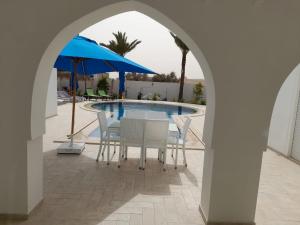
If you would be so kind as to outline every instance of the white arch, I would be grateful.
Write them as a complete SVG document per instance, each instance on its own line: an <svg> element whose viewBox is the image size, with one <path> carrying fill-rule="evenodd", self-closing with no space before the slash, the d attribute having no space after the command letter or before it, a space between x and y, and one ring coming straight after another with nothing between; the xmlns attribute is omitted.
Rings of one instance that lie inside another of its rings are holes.
<svg viewBox="0 0 300 225"><path fill-rule="evenodd" d="M215 91L213 77L208 63L200 49L197 45L182 28L166 16L157 10L143 3L135 1L121 1L121 2L109 5L96 10L85 16L80 18L60 31L48 46L42 57L37 70L35 78L32 97L31 114L31 139L35 139L45 133L45 114L47 94L47 89L52 67L56 58L60 51L72 37L88 27L106 18L128 11L137 11L146 15L156 20L176 34L189 46L200 65L204 74L207 90L207 95L208 99L204 129L204 140L208 148L211 145L215 107Z"/></svg>
<svg viewBox="0 0 300 225"><path fill-rule="evenodd" d="M273 106L272 115L270 122L268 141L268 147L287 156L291 156L292 152L292 145L294 140L294 136L296 121L298 107L300 84L299 86L300 78L300 64L298 64L291 72L282 83L281 87L277 92L277 96Z"/></svg>

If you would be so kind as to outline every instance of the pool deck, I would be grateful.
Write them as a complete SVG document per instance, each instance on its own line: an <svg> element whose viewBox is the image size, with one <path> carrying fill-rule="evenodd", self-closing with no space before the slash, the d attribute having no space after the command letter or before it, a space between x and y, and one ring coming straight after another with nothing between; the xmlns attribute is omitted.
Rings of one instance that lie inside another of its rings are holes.
<svg viewBox="0 0 300 225"><path fill-rule="evenodd" d="M11 220L0 218L0 225L200 225L204 224L198 209L200 203L202 184L202 175L204 156L204 151L186 151L188 168L182 166L182 154L179 154L179 166L176 171L173 166L173 161L168 152L167 161L167 172L162 171L162 166L157 159L157 150L149 151L147 155L148 158L145 171L138 170L139 151L134 148L129 148L129 159L122 162L121 168L117 169L117 154L112 156L112 162L109 166L101 159L97 164L96 160L98 145L88 145L81 155L57 155L56 150L60 143L53 142L57 138L66 134L70 128L71 103L58 107L58 116L53 117L46 120L46 133L44 137L44 200L31 214L28 220ZM272 151L268 150L263 154L263 158L255 221L257 225L300 225L300 166L293 162ZM76 105L76 129L78 130L92 119L95 119L95 113L80 109L81 103ZM194 119L193 126L201 128L202 123L198 123Z"/></svg>

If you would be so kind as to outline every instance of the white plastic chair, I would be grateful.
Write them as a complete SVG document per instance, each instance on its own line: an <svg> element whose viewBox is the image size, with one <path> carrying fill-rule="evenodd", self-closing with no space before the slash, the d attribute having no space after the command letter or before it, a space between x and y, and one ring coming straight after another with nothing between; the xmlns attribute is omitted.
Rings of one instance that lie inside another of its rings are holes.
<svg viewBox="0 0 300 225"><path fill-rule="evenodd" d="M128 147L139 147L141 148L140 159L140 164L139 168L142 169L144 168L143 165L142 161L143 157L143 153L144 145L143 147L144 133L144 121L143 119L139 119L129 118L126 117L121 119L120 126L120 148L123 150L119 152L119 156L118 167L120 168L121 159L122 155L122 151L124 151L123 154L125 155L125 159L127 159L127 155Z"/></svg>
<svg viewBox="0 0 300 225"><path fill-rule="evenodd" d="M99 121L100 135L100 144L98 153L96 161L98 161L101 153L102 152L103 157L104 155L106 145L108 145L107 156L107 165L109 165L110 159L110 142L114 142L114 154L116 150L116 142L120 142L120 134L119 129L110 130L110 125L109 127L105 112L101 112L103 111L97 113L98 123ZM119 127L119 125L116 125L120 122L115 121L116 124L113 124L112 123L112 127Z"/></svg>
<svg viewBox="0 0 300 225"><path fill-rule="evenodd" d="M147 111L146 114L146 118L153 120L163 120L168 119L166 112L154 111Z"/></svg>
<svg viewBox="0 0 300 225"><path fill-rule="evenodd" d="M183 154L183 162L186 167L187 167L186 157L185 152L186 136L191 123L191 119L189 117L187 118L186 118L185 122L181 130L179 137L169 136L168 139L168 144L172 145L172 158L173 156L173 146L176 145L175 162L175 169L177 169L177 165L178 151L179 146L181 146Z"/></svg>
<svg viewBox="0 0 300 225"><path fill-rule="evenodd" d="M164 169L165 171L166 161L166 152L168 136L169 120L160 120L156 119L158 120L147 120L145 121L144 140L144 148L145 148L143 156L143 165L146 159L146 154L147 148L156 148L160 150L158 151L163 153L163 157Z"/></svg>
<svg viewBox="0 0 300 225"><path fill-rule="evenodd" d="M126 118L141 119L145 119L146 115L146 112L145 111L137 110L129 110L127 111L126 112L125 118L126 116Z"/></svg>

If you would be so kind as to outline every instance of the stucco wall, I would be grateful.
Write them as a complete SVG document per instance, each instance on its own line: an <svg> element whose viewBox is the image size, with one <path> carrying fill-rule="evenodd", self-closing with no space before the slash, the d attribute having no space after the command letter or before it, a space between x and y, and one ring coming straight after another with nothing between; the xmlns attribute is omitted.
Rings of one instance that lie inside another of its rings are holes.
<svg viewBox="0 0 300 225"><path fill-rule="evenodd" d="M27 157L27 152L42 151L42 146L40 142L33 145L27 145L28 140L36 139L43 135L47 92L49 77L54 62L61 49L72 37L88 26L113 15L131 10L136 10L153 18L178 35L189 47L200 64L206 80L208 102L204 130L205 145L201 207L208 221L219 222L250 222L254 221L258 185L263 152L267 145L269 127L274 102L282 83L291 71L300 62L300 31L299 27L300 15L300 2L293 0L238 0L182 1L178 0L152 1L147 0L131 1L110 0L90 1L73 0L72 2L59 0L45 1L27 0L29 1L0 1L1 55L0 65L1 71L0 94L3 106L0 111L1 146L0 169L0 213L28 213L28 196L26 188L30 187L28 178L27 164L31 162ZM18 91L12 91L12 83Z"/></svg>
<svg viewBox="0 0 300 225"><path fill-rule="evenodd" d="M168 101L177 101L178 97L179 89L179 83L156 82L137 81L126 81L126 97L132 99L137 99L137 96L140 90L143 94L143 96L156 93L160 94L160 98L162 99L167 98ZM185 83L184 88L183 97L184 101L190 102L193 100L194 96L193 89L195 84L189 83ZM116 92L118 85L114 85L115 89L114 91Z"/></svg>
<svg viewBox="0 0 300 225"><path fill-rule="evenodd" d="M125 84L126 98L133 99L137 99L138 94L141 90L144 96L151 94L158 93L160 94L161 99L167 98L168 101L175 101L178 99L179 87L179 83L158 82L142 81L135 81L127 80ZM183 97L185 101L190 102L194 99L193 89L196 83L186 82L184 88ZM118 94L119 79L114 79L113 84L111 79L107 80L112 88L109 94L113 93ZM69 79L67 78L57 79L58 90L63 90L61 89L65 87L69 87ZM96 79L87 80L86 83L87 88L93 88L95 91L97 88L97 80L100 78L94 78ZM82 95L84 92L85 84L83 80L78 80L78 89ZM205 100L205 87L203 90L203 97Z"/></svg>
<svg viewBox="0 0 300 225"><path fill-rule="evenodd" d="M277 96L272 115L269 132L268 145L273 149L287 156L289 156L291 152L291 148L293 140L296 114L299 96L300 86L300 66L297 66L289 76L283 84Z"/></svg>
<svg viewBox="0 0 300 225"><path fill-rule="evenodd" d="M57 70L54 68L51 73L48 86L47 98L46 111L46 118L51 117L57 115Z"/></svg>

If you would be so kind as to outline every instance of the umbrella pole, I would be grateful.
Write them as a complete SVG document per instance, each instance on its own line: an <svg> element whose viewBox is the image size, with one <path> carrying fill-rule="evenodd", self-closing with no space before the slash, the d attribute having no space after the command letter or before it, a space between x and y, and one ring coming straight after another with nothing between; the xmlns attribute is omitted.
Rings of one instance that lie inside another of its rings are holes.
<svg viewBox="0 0 300 225"><path fill-rule="evenodd" d="M85 147L85 143L74 143L73 137L74 133L75 115L75 111L76 93L76 89L77 71L77 67L80 60L81 59L76 58L74 59L73 60L74 75L73 84L73 94L72 113L72 117L71 132L70 139L71 137L70 143L64 143L60 145L57 149L58 154L59 153L68 154L81 154L81 153Z"/></svg>
<svg viewBox="0 0 300 225"><path fill-rule="evenodd" d="M86 88L87 90L86 85L86 75L84 75L84 80L85 86L85 90L84 94L86 94L87 93Z"/></svg>
<svg viewBox="0 0 300 225"><path fill-rule="evenodd" d="M87 87L86 80L86 76L84 62L82 59L82 64L84 79L84 95L87 95L87 90L85 89L87 89L86 85Z"/></svg>
<svg viewBox="0 0 300 225"><path fill-rule="evenodd" d="M73 84L73 93L72 110L72 116L71 129L72 141L73 139L74 130L75 118L75 110L76 94L76 88L77 72L77 68L78 60L74 59L73 60L73 69L74 73Z"/></svg>
<svg viewBox="0 0 300 225"><path fill-rule="evenodd" d="M73 83L73 94L72 113L72 117L71 132L70 139L71 137L70 143L64 143L60 145L57 149L58 154L59 153L70 154L81 154L81 153L85 147L85 143L74 143L73 138L74 133L75 115L75 111L76 93L76 88L77 72L77 68L78 64L80 61L80 59L77 58L73 59L74 76Z"/></svg>
<svg viewBox="0 0 300 225"><path fill-rule="evenodd" d="M72 78L72 73L71 71L69 78L69 95L71 95L72 91L72 84L71 86L72 82L71 84Z"/></svg>

